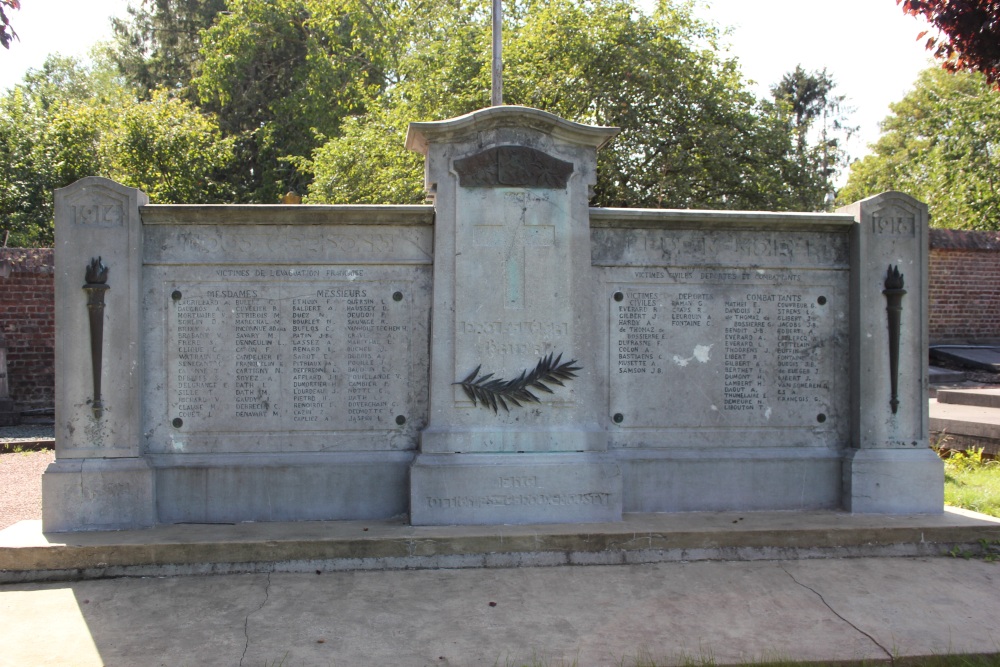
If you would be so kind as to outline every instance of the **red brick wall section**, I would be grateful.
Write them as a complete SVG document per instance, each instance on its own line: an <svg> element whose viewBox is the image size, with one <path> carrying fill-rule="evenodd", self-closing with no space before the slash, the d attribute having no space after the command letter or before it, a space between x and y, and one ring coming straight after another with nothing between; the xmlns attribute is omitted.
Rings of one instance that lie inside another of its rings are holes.
<svg viewBox="0 0 1000 667"><path fill-rule="evenodd" d="M1000 341L1000 232L975 232L931 228L929 242L929 335L931 343L979 343Z"/></svg>
<svg viewBox="0 0 1000 667"><path fill-rule="evenodd" d="M0 248L0 268L7 263L11 271L0 270L0 330L6 338L10 395L21 409L51 408L54 404L54 310L53 255L51 249L28 249ZM929 262L930 339L932 343L1000 341L1000 232L972 232L931 228Z"/></svg>
<svg viewBox="0 0 1000 667"><path fill-rule="evenodd" d="M49 408L54 405L54 291L53 250L49 249L0 248L0 329L6 341L10 398L14 400L19 410Z"/></svg>

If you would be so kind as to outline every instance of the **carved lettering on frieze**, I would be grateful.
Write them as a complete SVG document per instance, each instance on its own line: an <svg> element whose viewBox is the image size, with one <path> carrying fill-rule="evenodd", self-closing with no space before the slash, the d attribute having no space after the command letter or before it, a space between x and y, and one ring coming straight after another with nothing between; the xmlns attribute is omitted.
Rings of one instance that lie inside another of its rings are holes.
<svg viewBox="0 0 1000 667"><path fill-rule="evenodd" d="M318 239L312 236L304 236L286 235L278 237L268 234L245 233L238 236L196 232L186 232L178 235L178 243L185 251L207 254L223 252L254 258L268 257L283 253L295 253L310 256L322 256L324 250L347 252L364 255L380 255L394 252L397 238L394 234L373 234L355 235L335 233L327 233Z"/></svg>
<svg viewBox="0 0 1000 667"><path fill-rule="evenodd" d="M82 226L111 227L122 227L126 221L126 216L122 204L115 202L110 204L100 203L79 204L72 206L74 224Z"/></svg>
<svg viewBox="0 0 1000 667"><path fill-rule="evenodd" d="M519 187L561 189L565 188L569 177L573 172L573 164L559 159L533 148L517 146L502 146L492 148L472 156L454 161L454 167L462 187Z"/></svg>
<svg viewBox="0 0 1000 667"><path fill-rule="evenodd" d="M898 210L890 209L886 212L880 211L875 213L872 218L873 233L881 235L891 235L914 236L916 228L916 220L914 216Z"/></svg>

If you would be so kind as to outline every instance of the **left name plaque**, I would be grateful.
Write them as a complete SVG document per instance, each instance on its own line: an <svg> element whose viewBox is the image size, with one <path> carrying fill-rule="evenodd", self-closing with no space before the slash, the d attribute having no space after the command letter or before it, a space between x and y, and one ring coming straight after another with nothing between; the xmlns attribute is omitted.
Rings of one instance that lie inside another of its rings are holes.
<svg viewBox="0 0 1000 667"><path fill-rule="evenodd" d="M324 281L296 280L283 282L249 281L171 283L166 290L168 316L166 325L168 423L184 432L334 430L364 430L395 427L406 419L409 376L410 302L404 286L395 281Z"/></svg>

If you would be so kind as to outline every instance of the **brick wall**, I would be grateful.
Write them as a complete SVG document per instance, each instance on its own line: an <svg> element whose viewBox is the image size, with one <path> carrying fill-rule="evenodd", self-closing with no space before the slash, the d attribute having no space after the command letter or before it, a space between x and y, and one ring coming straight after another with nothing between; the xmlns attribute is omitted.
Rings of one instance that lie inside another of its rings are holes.
<svg viewBox="0 0 1000 667"><path fill-rule="evenodd" d="M932 343L957 342L1000 342L1000 232L970 232L931 228L929 262L930 339ZM53 257L51 249L24 249L2 248L0 252L0 267L5 263L12 269L6 278L6 271L0 271L0 332L5 336L8 349L8 372L11 396L21 409L49 408L54 405L54 326Z"/></svg>
<svg viewBox="0 0 1000 667"><path fill-rule="evenodd" d="M1000 232L976 232L940 229L930 229L929 276L929 336L932 343L1000 341Z"/></svg>
<svg viewBox="0 0 1000 667"><path fill-rule="evenodd" d="M6 340L9 384L9 393L19 410L46 408L54 406L54 312L53 249L28 249L0 248L0 331Z"/></svg>

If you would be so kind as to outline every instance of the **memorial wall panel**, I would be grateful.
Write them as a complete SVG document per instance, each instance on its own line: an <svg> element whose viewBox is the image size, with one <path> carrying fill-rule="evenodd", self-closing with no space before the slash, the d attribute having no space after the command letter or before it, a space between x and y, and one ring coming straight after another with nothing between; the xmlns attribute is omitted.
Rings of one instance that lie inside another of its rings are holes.
<svg viewBox="0 0 1000 667"><path fill-rule="evenodd" d="M155 291L161 303L162 321L164 383L151 393L155 409L149 412L153 432L162 437L150 440L151 451L220 452L294 448L299 451L413 448L412 433L424 420L425 398L420 388L426 369L426 296L417 293L421 270L388 267L326 267L264 268L250 266L237 268L189 267L182 281L161 268Z"/></svg>
<svg viewBox="0 0 1000 667"><path fill-rule="evenodd" d="M155 454L338 452L416 449L416 435L426 422L427 335L430 305L430 267L419 248L428 235L429 229L347 227L344 231L314 225L269 245L268 262L259 262L257 246L240 243L241 232L268 235L265 228L214 230L207 238L217 239L213 253L192 264L199 255L190 227L150 227L158 241L147 254L145 312L147 386L145 399L146 451ZM340 263L329 239L352 237L355 258L370 259L361 248L379 249L381 263ZM325 263L293 261L298 255L327 258Z"/></svg>
<svg viewBox="0 0 1000 667"><path fill-rule="evenodd" d="M779 235L735 230L721 231L596 229L594 263L604 265L605 303L608 326L608 365L613 445L620 447L842 447L849 437L848 392L848 308L847 239L845 234L791 232Z"/></svg>

